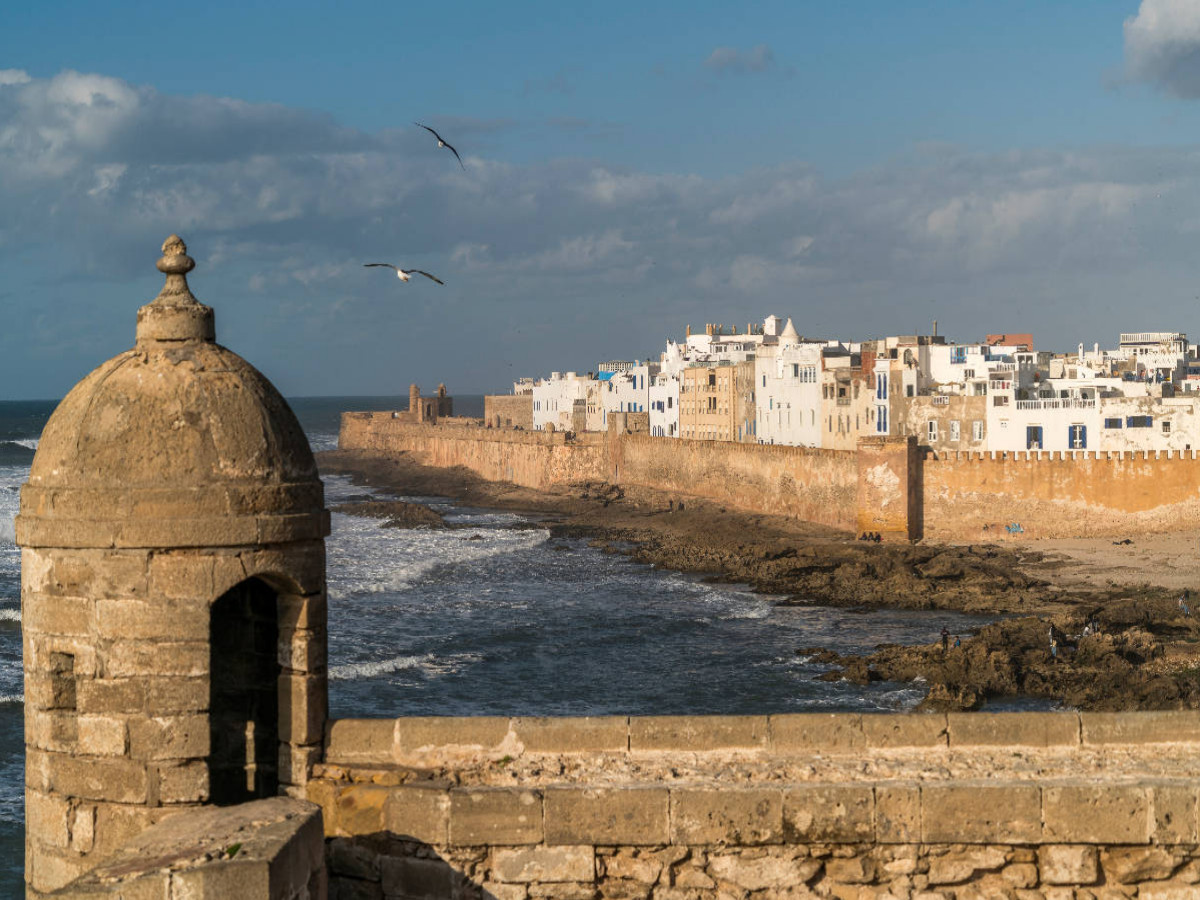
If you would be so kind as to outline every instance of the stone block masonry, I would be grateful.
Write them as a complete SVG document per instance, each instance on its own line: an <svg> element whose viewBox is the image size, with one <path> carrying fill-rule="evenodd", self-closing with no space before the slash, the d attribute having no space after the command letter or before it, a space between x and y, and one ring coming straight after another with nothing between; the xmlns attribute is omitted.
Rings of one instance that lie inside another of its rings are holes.
<svg viewBox="0 0 1200 900"><path fill-rule="evenodd" d="M307 795L324 808L332 897L542 898L561 897L715 900L719 898L1076 898L1200 896L1200 786L1193 777L1200 714L1182 712L1149 714L799 715L759 716L342 720L329 723L323 766L318 766Z"/></svg>
<svg viewBox="0 0 1200 900"><path fill-rule="evenodd" d="M830 450L656 437L626 433L568 435L464 426L414 426L387 413L344 413L339 447L378 453L408 452L425 465L464 466L485 479L511 482L536 489L594 480L656 488L679 494L705 497L746 511L779 514L854 532L877 531L887 539L988 540L1113 536L1200 528L1200 462L1195 451L1125 452L933 453L910 438L863 438L855 450ZM1015 536L1005 529L1014 521L1022 526Z"/></svg>

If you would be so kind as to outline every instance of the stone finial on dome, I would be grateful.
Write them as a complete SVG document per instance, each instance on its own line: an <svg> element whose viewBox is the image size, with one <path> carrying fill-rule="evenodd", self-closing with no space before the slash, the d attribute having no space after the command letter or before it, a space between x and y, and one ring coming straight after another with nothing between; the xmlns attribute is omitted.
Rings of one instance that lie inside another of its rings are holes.
<svg viewBox="0 0 1200 900"><path fill-rule="evenodd" d="M187 253L186 243L177 235L172 233L162 245L163 256L155 263L158 270L166 275L166 282L157 297L149 304L138 310L137 343L162 342L212 341L215 337L213 309L200 303L191 292L185 275L195 268L195 262Z"/></svg>

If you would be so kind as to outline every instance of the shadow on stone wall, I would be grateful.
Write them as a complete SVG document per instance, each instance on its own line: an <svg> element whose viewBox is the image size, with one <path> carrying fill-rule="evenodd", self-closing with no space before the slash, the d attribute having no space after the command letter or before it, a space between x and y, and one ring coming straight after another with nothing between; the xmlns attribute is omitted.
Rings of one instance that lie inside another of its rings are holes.
<svg viewBox="0 0 1200 900"><path fill-rule="evenodd" d="M390 832L377 833L349 838L333 838L327 841L326 858L329 874L329 900L504 900L500 896L474 882L470 876L486 862L487 848L464 851L448 858L426 842Z"/></svg>

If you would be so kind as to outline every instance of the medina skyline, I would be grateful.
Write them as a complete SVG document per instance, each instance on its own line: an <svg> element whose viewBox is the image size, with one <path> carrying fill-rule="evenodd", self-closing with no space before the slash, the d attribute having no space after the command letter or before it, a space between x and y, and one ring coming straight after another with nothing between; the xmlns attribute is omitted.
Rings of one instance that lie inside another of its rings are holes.
<svg viewBox="0 0 1200 900"><path fill-rule="evenodd" d="M363 3L333 18L314 5L292 6L287 16L221 3L169 28L130 2L103 11L52 3L9 13L0 46L0 293L8 319L0 340L0 399L58 397L97 362L131 345L135 310L157 292L153 263L163 234L179 230L197 258L194 292L217 310L218 339L255 361L288 395L401 393L410 381L446 381L456 393L503 390L512 379L617 356L645 357L691 322L747 322L778 312L807 334L858 339L939 328L962 341L999 331L1031 332L1043 348L1102 341L1123 330L1195 330L1200 277L1193 260L1200 204L1200 7L1171 1L926 6L919 12L887 5L762 4L731 19L717 4L617 5L591 17L537 3L515 15L474 3L450 12ZM445 289L415 291L361 268L373 259L394 259L444 278ZM413 121L430 124L462 154L462 169Z"/></svg>

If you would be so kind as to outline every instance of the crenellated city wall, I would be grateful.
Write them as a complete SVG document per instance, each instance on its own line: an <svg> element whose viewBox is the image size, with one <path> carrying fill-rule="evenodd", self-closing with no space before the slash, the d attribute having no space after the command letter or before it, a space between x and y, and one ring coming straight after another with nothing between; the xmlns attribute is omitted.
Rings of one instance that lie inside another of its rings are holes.
<svg viewBox="0 0 1200 900"><path fill-rule="evenodd" d="M1059 538L1114 536L1200 528L1200 464L1194 451L1078 452L960 453L927 453L922 461L922 499L926 537L949 540L1008 538L1007 526L1018 523L1025 538Z"/></svg>
<svg viewBox="0 0 1200 900"><path fill-rule="evenodd" d="M802 714L767 716L543 718L414 718L334 721L329 724L325 761L308 785L308 798L323 807L333 897L626 898L693 900L765 898L1145 898L1194 898L1200 890L1200 785L1191 775L1200 719L1196 713L971 713L943 715Z"/></svg>
<svg viewBox="0 0 1200 900"><path fill-rule="evenodd" d="M885 538L966 541L1114 536L1200 528L1200 462L1195 451L1059 452L932 452L909 439L863 439L854 451L688 440L623 433L573 435L464 426L411 425L386 413L345 413L340 447L379 452L411 452L426 464L449 467L461 465L489 480L508 481L538 489L579 481L604 480L703 497L749 511L781 514L850 531L879 531Z"/></svg>

